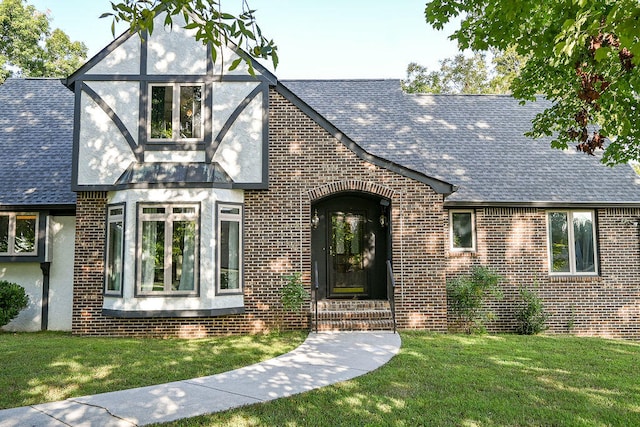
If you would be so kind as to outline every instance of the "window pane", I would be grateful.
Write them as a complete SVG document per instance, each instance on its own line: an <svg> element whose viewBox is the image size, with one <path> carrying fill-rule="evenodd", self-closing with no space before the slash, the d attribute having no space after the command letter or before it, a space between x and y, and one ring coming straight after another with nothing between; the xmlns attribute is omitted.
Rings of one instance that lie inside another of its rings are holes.
<svg viewBox="0 0 640 427"><path fill-rule="evenodd" d="M595 272L595 258L593 228L592 216L590 212L575 212L573 215L573 220L575 247L575 252L576 272Z"/></svg>
<svg viewBox="0 0 640 427"><path fill-rule="evenodd" d="M122 256L123 234L123 223L119 221L109 223L109 234L108 238L109 243L108 252L107 291L121 291L122 269Z"/></svg>
<svg viewBox="0 0 640 427"><path fill-rule="evenodd" d="M180 89L180 138L201 138L201 105L202 99L200 86L182 86Z"/></svg>
<svg viewBox="0 0 640 427"><path fill-rule="evenodd" d="M9 248L8 244L9 232L9 216L3 215L0 218L0 253L7 253Z"/></svg>
<svg viewBox="0 0 640 427"><path fill-rule="evenodd" d="M146 214L164 214L165 212L165 208L159 207L144 207L143 209L143 213Z"/></svg>
<svg viewBox="0 0 640 427"><path fill-rule="evenodd" d="M173 213L176 214L182 213L191 214L195 214L196 212L196 208L192 207L175 207L177 208L173 208Z"/></svg>
<svg viewBox="0 0 640 427"><path fill-rule="evenodd" d="M151 138L160 139L172 138L172 119L173 97L173 88L170 86L152 86L151 91Z"/></svg>
<svg viewBox="0 0 640 427"><path fill-rule="evenodd" d="M472 212L453 212L452 215L453 239L453 248L466 248L470 249L473 248Z"/></svg>
<svg viewBox="0 0 640 427"><path fill-rule="evenodd" d="M240 214L240 208L222 207L220 210L221 213L226 214L236 214L236 215Z"/></svg>
<svg viewBox="0 0 640 427"><path fill-rule="evenodd" d="M165 229L164 222L148 221L142 222L142 232L141 287L141 291L164 291L164 252L165 254L164 243Z"/></svg>
<svg viewBox="0 0 640 427"><path fill-rule="evenodd" d="M172 290L176 290L181 291L186 290L190 291L194 290L194 286L195 280L194 276L195 268L196 223L193 221L173 221L172 270Z"/></svg>
<svg viewBox="0 0 640 427"><path fill-rule="evenodd" d="M220 251L220 289L225 290L240 289L240 226L239 222L233 221L221 221Z"/></svg>
<svg viewBox="0 0 640 427"><path fill-rule="evenodd" d="M37 215L16 215L16 231L14 249L16 253L31 253L35 251L36 237L36 229Z"/></svg>
<svg viewBox="0 0 640 427"><path fill-rule="evenodd" d="M551 234L550 239L552 263L552 272L570 272L569 252L568 235L567 214L562 212L553 212L549 214L550 232Z"/></svg>

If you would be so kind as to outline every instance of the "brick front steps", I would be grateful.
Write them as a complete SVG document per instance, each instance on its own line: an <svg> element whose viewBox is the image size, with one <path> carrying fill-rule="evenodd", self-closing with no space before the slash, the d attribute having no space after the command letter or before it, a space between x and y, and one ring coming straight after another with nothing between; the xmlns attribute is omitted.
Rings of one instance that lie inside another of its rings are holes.
<svg viewBox="0 0 640 427"><path fill-rule="evenodd" d="M327 300L318 301L318 320L317 331L378 331L382 330L393 331L393 320L389 302L385 300ZM312 311L312 330L315 330L315 321L314 314Z"/></svg>

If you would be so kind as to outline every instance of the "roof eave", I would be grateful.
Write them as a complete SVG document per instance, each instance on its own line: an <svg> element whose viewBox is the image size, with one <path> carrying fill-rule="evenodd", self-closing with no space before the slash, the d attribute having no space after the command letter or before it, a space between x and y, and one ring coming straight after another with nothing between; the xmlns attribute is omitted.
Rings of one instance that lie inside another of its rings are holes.
<svg viewBox="0 0 640 427"><path fill-rule="evenodd" d="M518 207L549 208L581 208L585 209L604 208L640 208L640 202L624 201L532 201L489 201L474 200L470 201L458 200L453 201L445 199L444 204L445 208L473 208L496 207L505 207L503 208Z"/></svg>

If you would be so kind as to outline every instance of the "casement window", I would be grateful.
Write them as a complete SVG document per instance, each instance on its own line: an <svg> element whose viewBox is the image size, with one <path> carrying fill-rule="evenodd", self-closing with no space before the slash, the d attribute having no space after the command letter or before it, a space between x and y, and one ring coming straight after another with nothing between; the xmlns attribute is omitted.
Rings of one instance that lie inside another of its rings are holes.
<svg viewBox="0 0 640 427"><path fill-rule="evenodd" d="M242 252L243 245L242 206L233 204L219 204L217 207L217 232L218 240L217 263L217 289L218 293L241 293L243 276L242 265L243 261Z"/></svg>
<svg viewBox="0 0 640 427"><path fill-rule="evenodd" d="M115 205L108 207L107 213L107 240L105 286L105 294L118 295L122 295L123 265L124 226L125 222L125 205Z"/></svg>
<svg viewBox="0 0 640 427"><path fill-rule="evenodd" d="M452 210L449 215L450 233L450 249L453 251L476 251L475 221L474 210Z"/></svg>
<svg viewBox="0 0 640 427"><path fill-rule="evenodd" d="M549 211L548 216L548 229L550 273L555 274L592 275L597 273L597 253L593 211Z"/></svg>
<svg viewBox="0 0 640 427"><path fill-rule="evenodd" d="M138 286L137 290L139 294L165 294L188 295L197 293L199 254L199 205L193 204L139 204L138 209L138 261L137 270Z"/></svg>
<svg viewBox="0 0 640 427"><path fill-rule="evenodd" d="M38 247L38 229L39 215L36 213L10 213L0 212L0 256L32 256L37 255Z"/></svg>
<svg viewBox="0 0 640 427"><path fill-rule="evenodd" d="M201 140L203 136L203 102L204 88L202 84L174 84L151 84L149 88L149 99L148 140L153 141L170 141Z"/></svg>

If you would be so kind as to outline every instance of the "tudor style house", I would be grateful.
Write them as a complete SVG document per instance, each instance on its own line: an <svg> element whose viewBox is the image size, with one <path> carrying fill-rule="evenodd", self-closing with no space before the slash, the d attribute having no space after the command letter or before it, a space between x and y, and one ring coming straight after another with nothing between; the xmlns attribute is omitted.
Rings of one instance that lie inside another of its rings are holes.
<svg viewBox="0 0 640 427"><path fill-rule="evenodd" d="M85 335L195 336L316 326L315 306L332 311L323 321L326 328L354 326L336 320L338 312L351 309L375 320L364 327L390 327L389 322L375 318L384 307L394 307L397 327L446 331L454 323L447 309L446 282L478 265L488 265L503 277L504 300L492 302L498 318L489 325L493 331L514 331L519 288L535 288L549 314L550 332L640 338L640 179L630 166L604 167L597 159L571 151L551 150L548 141L524 138L533 117L548 104L542 101L521 106L508 96L408 95L396 80L282 81L256 62L256 77L245 69L225 70L241 51L228 47L214 64L209 50L180 28L164 29L159 26L146 40L125 33L66 80L9 79L0 89L0 278L25 285L32 303L7 329L67 329ZM280 297L285 275L300 272L313 297L302 313L283 312Z"/></svg>

